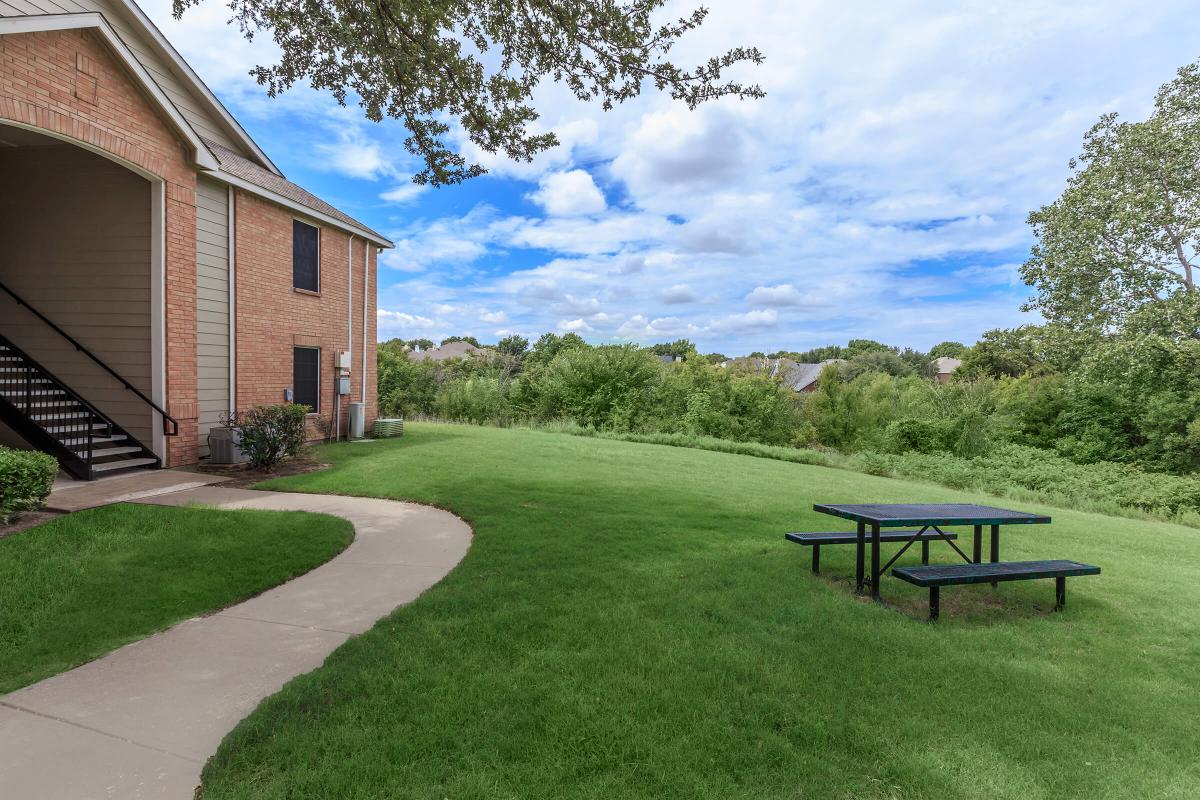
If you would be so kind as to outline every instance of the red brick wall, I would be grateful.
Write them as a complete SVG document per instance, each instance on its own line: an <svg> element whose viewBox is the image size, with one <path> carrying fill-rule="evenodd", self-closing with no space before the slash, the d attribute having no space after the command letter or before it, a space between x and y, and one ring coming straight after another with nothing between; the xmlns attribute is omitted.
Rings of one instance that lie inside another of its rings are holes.
<svg viewBox="0 0 1200 800"><path fill-rule="evenodd" d="M236 404L241 411L254 405L284 402L284 390L292 386L293 346L316 346L321 348L321 415L333 416L335 407L334 368L336 352L351 350L351 396L343 399L342 432L349 422L345 402L361 400L363 273L364 239L355 236L352 244L353 274L351 287L347 274L347 233L240 190L235 192L235 255L237 362ZM292 283L292 219L299 218L320 228L320 294L294 291ZM367 430L376 417L375 384L376 329L375 294L376 248L367 242L369 265L367 356ZM310 426L310 435L317 436L316 426Z"/></svg>
<svg viewBox="0 0 1200 800"><path fill-rule="evenodd" d="M0 35L0 117L57 134L132 164L163 180L166 186L165 278L166 294L166 388L169 412L180 421L180 435L168 438L167 465L191 463L197 459L196 420L198 416L196 382L195 174L183 145L100 40L86 30Z"/></svg>

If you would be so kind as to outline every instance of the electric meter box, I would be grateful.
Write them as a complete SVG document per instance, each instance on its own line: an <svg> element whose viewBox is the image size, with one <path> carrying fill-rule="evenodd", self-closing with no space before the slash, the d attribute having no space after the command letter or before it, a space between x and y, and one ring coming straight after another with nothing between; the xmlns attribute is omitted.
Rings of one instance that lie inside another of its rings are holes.
<svg viewBox="0 0 1200 800"><path fill-rule="evenodd" d="M347 377L339 377L335 379L336 381L336 394L344 396L351 394L350 383L350 379Z"/></svg>
<svg viewBox="0 0 1200 800"><path fill-rule="evenodd" d="M339 351L336 355L336 369L349 372L351 369L351 354L347 351ZM338 393L344 394L348 394L348 391Z"/></svg>

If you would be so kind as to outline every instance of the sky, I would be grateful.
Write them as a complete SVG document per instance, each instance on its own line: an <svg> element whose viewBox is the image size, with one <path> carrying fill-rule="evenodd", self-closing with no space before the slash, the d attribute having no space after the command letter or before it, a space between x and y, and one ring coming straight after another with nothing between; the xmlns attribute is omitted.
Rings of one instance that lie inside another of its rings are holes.
<svg viewBox="0 0 1200 800"><path fill-rule="evenodd" d="M946 339L972 343L986 330L1040 321L1019 308L1030 292L1017 273L1032 243L1026 215L1060 195L1084 134L1103 112L1138 120L1148 115L1155 90L1181 66L1200 57L1200 19L1192 2L1023 2L892 2L709 0L710 17L672 51L672 61L688 66L736 45L757 45L767 57L763 66L741 66L731 77L763 86L763 100L722 99L693 110L652 90L608 113L578 101L552 82L537 88L538 130L553 130L563 144L525 164L465 148L490 171L457 187L421 188L410 181L419 167L401 145L406 134L399 122L371 123L356 106L340 107L330 95L300 86L272 100L248 73L276 56L268 35L245 42L221 0L207 0L175 22L168 0L141 0L148 14L287 176L395 241L379 260L379 339L472 335L489 342L507 335L576 332L593 342L655 343L688 337L704 352L799 350L861 338L924 349ZM695 4L671 1L663 13L678 17Z"/></svg>

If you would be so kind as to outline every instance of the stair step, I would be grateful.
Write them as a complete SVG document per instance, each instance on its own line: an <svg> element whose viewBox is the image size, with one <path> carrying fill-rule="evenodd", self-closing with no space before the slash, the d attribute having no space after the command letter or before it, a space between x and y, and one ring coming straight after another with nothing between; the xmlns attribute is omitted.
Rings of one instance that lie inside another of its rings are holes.
<svg viewBox="0 0 1200 800"><path fill-rule="evenodd" d="M86 425L78 426L52 426L42 428L47 432L52 434L67 433L76 434L73 438L87 438L79 435L81 431L86 429ZM106 432L109 427L102 423L97 423L92 425L92 430Z"/></svg>
<svg viewBox="0 0 1200 800"><path fill-rule="evenodd" d="M142 453L145 451L139 446L124 446L120 447L99 448L93 450L93 459L98 458L107 458L136 453Z"/></svg>
<svg viewBox="0 0 1200 800"><path fill-rule="evenodd" d="M79 417L81 425L85 416L92 417L91 413L80 407L72 408L68 408L64 407L61 413L48 413L28 415L30 419L40 423L52 420L68 419L73 420Z"/></svg>
<svg viewBox="0 0 1200 800"><path fill-rule="evenodd" d="M87 439L83 437L77 438L60 439L60 442L72 450L85 450L87 446ZM92 442L93 446L118 442L128 440L127 436L123 434L115 434L110 437L93 437Z"/></svg>
<svg viewBox="0 0 1200 800"><path fill-rule="evenodd" d="M53 396L65 396L65 392L55 389L36 389L28 391L30 396L40 396L44 397ZM26 394L23 388L15 389L6 389L0 383L0 395L22 398Z"/></svg>
<svg viewBox="0 0 1200 800"><path fill-rule="evenodd" d="M139 458L129 459L92 465L93 472L101 473L124 469L130 469L149 465L153 465L157 463L157 458Z"/></svg>
<svg viewBox="0 0 1200 800"><path fill-rule="evenodd" d="M25 380L0 380L0 393L5 393L5 395L24 395L25 391ZM62 389L44 389L44 386L54 386L47 380L34 380L34 386L43 386L43 389L29 389L30 395L48 395L62 395Z"/></svg>

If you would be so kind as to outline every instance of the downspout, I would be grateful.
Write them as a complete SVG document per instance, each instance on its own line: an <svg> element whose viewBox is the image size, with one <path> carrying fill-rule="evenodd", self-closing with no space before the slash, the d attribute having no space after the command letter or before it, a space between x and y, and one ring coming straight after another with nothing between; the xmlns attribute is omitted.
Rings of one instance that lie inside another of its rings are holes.
<svg viewBox="0 0 1200 800"><path fill-rule="evenodd" d="M351 232L348 237L347 262L348 283L347 300L347 359L352 358L353 334L353 327L352 320L353 282L352 259L353 251L352 244L354 236ZM336 422L337 438L340 442L341 422L341 394L339 390L336 395L337 420ZM340 376L340 368L338 371Z"/></svg>
<svg viewBox="0 0 1200 800"><path fill-rule="evenodd" d="M228 235L229 333L229 415L236 413L236 366L237 352L236 303L236 213L235 209L236 195L233 186L227 186Z"/></svg>
<svg viewBox="0 0 1200 800"><path fill-rule="evenodd" d="M369 271L370 262L369 253L370 242L364 239L364 268L362 317L363 321L362 331L361 362L362 363L360 400L364 405L363 411L365 420L366 410L365 406L366 398L366 373L367 363L366 359L367 347L367 334L368 324L367 319L368 305Z"/></svg>

